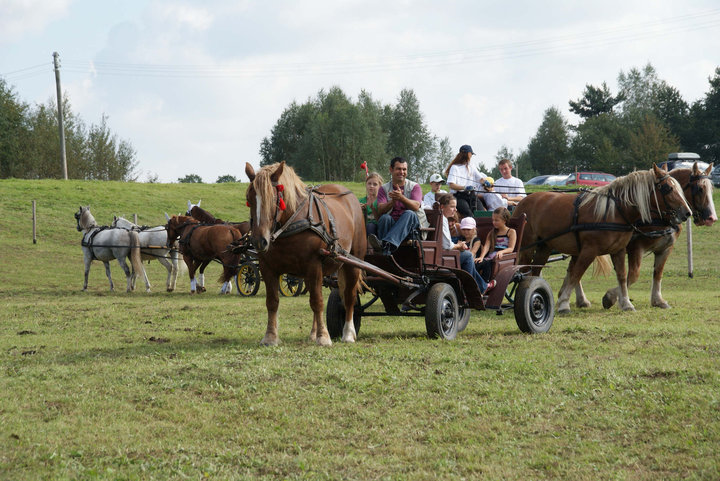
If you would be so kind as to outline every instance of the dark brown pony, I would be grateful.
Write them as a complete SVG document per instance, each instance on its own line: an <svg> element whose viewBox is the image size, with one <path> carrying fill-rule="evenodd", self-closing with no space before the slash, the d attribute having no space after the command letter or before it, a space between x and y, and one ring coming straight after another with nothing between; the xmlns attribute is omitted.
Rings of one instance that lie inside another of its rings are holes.
<svg viewBox="0 0 720 481"><path fill-rule="evenodd" d="M210 225L217 224L222 224L238 230L241 236L243 236L249 232L250 228L250 224L248 221L238 222L227 222L221 219L215 217L206 210L195 204L186 214L197 220L201 223Z"/></svg>
<svg viewBox="0 0 720 481"><path fill-rule="evenodd" d="M363 258L367 249L364 220L358 199L343 186L332 184L308 188L288 165L283 162L264 167L256 174L250 163L246 164L245 172L251 182L246 193L251 219L251 244L256 248L261 272L266 288L266 305L268 313L267 329L261 343L265 345L278 345L278 332L279 276L286 273L303 279L308 288L313 318L310 339L320 345L332 344L323 316L322 277L337 272L339 288L346 314L342 340L346 342L354 342L356 337L353 320L353 312L361 277L361 269L337 262L321 253L323 249L351 254Z"/></svg>
<svg viewBox="0 0 720 481"><path fill-rule="evenodd" d="M623 310L634 310L627 294L626 273L624 260L626 247L631 240L636 222L651 222L651 209L655 207L665 221L676 224L684 221L691 213L679 183L664 170L654 165L651 170L635 172L619 178L607 185L577 194L553 192L536 192L524 198L513 211L513 218L527 213L528 219L521 244L519 264L544 265L553 250L571 255L566 276L558 296L557 313L570 313L569 300L572 290L576 289L583 274L596 257L610 254L614 265L620 290L619 301ZM586 307L590 304L579 289L576 293L578 307Z"/></svg>
<svg viewBox="0 0 720 481"><path fill-rule="evenodd" d="M166 225L168 245L170 245L179 237L179 250L188 268L192 293L205 291L204 282L204 270L211 261L217 260L223 264L223 273L219 280L223 282L221 293L230 293L232 289L232 279L237 273L240 256L229 250L229 245L243 237L239 230L226 224L210 225L203 224L190 216L172 216ZM196 281L195 274L199 268L199 274Z"/></svg>
<svg viewBox="0 0 720 481"><path fill-rule="evenodd" d="M654 211L653 216L653 225L639 227L641 233L635 234L627 247L628 267L628 287L638 280L643 253L652 252L654 256L653 282L651 293L651 306L663 308L672 307L662 298L661 283L665 264L682 229L682 225L669 226L661 221L658 214ZM708 176L712 170L712 163L703 173L695 162L692 169L685 168L675 169L668 173L679 182L691 208L695 226L710 226L718 220L713 199L713 186ZM619 286L607 291L603 298L603 306L608 309L617 302L619 295Z"/></svg>

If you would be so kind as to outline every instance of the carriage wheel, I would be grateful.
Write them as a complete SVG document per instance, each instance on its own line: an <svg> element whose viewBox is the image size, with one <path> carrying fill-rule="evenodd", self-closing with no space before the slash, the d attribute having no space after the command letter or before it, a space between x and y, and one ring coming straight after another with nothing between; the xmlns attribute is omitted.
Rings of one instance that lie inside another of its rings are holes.
<svg viewBox="0 0 720 481"><path fill-rule="evenodd" d="M238 272L235 278L236 287L239 295L246 297L253 296L258 292L260 285L260 273L256 263L249 261L247 261L239 266Z"/></svg>
<svg viewBox="0 0 720 481"><path fill-rule="evenodd" d="M437 283L432 285L428 293L425 311L425 317L427 334L431 338L435 338L439 337L446 340L452 340L456 337L460 320L458 301L454 289L449 285L445 283Z"/></svg>
<svg viewBox="0 0 720 481"><path fill-rule="evenodd" d="M344 327L346 311L338 289L333 287L328 298L326 309L326 324L331 338L338 338L342 337L342 332ZM353 313L353 323L357 335L360 331L362 310L358 299L356 302Z"/></svg>
<svg viewBox="0 0 720 481"><path fill-rule="evenodd" d="M458 310L459 316L458 314L457 332L462 332L467 326L469 322L471 313L471 309L467 308L459 307Z"/></svg>
<svg viewBox="0 0 720 481"><path fill-rule="evenodd" d="M288 297L298 296L302 293L303 289L304 282L302 278L295 277L287 274L280 275L279 286L280 292L283 296Z"/></svg>
<svg viewBox="0 0 720 481"><path fill-rule="evenodd" d="M554 318L554 297L550 287L546 280L540 277L530 276L523 279L518 286L515 298L514 309L516 322L519 328L522 332L533 333L543 333L549 331Z"/></svg>

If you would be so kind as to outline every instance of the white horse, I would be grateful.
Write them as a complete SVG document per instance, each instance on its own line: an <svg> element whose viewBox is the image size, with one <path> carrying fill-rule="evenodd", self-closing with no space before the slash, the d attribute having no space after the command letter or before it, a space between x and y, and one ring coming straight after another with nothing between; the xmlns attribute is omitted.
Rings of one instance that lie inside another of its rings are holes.
<svg viewBox="0 0 720 481"><path fill-rule="evenodd" d="M138 233L141 248L141 256L142 260L156 260L166 268L168 274L166 284L167 291L171 292L175 289L178 272L178 262L179 256L176 242L171 246L167 246L167 236L166 229L164 225L152 227L141 227L122 217L114 216L111 227L116 228L120 228L133 231Z"/></svg>
<svg viewBox="0 0 720 481"><path fill-rule="evenodd" d="M75 216L77 223L77 230L83 232L82 244L85 266L83 291L87 290L89 270L93 260L100 260L104 264L111 291L115 290L111 275L109 261L115 258L125 273L127 282L127 293L134 289L134 281L137 273L141 273L145 279L146 285L146 291L150 292L150 286L141 261L140 244L138 233L122 229L112 228L98 226L90 211L89 206L83 207L81 206ZM129 256L132 267L132 273L125 261Z"/></svg>

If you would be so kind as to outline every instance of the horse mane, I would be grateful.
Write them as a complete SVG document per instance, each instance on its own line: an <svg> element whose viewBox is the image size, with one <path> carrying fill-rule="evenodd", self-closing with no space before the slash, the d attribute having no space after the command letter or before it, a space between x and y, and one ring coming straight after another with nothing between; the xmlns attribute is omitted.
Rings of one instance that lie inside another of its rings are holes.
<svg viewBox="0 0 720 481"><path fill-rule="evenodd" d="M285 164L282 173L277 182L284 186L283 194L283 198L286 205L286 210L291 213L295 211L302 200L306 198L307 194L306 190L307 186L300 178L291 167ZM256 176L253 183L256 192L262 200L273 199L275 194L275 188L272 183L271 176L280 164L276 163L274 164L262 167ZM270 219L275 215L273 211L275 207L273 203L263 201L261 214L263 219Z"/></svg>
<svg viewBox="0 0 720 481"><path fill-rule="evenodd" d="M81 219L81 223L85 226L85 229L89 229L98 226L94 217L91 213L89 207L86 207L82 209Z"/></svg>
<svg viewBox="0 0 720 481"><path fill-rule="evenodd" d="M223 220L215 217L206 210L202 208L195 204L190 211L190 216L204 223L216 224L225 222Z"/></svg>
<svg viewBox="0 0 720 481"><path fill-rule="evenodd" d="M587 195L581 200L579 208L594 202L594 217L598 222L607 216L616 216L618 203L637 208L641 218L642 222L651 222L651 201L653 196L655 179L654 170L648 170L636 171L618 178L609 184L593 189L591 195ZM680 184L670 176L669 180L678 190L682 191ZM616 198L615 202L606 202L602 199L609 197ZM653 197L658 211L660 211L656 196Z"/></svg>

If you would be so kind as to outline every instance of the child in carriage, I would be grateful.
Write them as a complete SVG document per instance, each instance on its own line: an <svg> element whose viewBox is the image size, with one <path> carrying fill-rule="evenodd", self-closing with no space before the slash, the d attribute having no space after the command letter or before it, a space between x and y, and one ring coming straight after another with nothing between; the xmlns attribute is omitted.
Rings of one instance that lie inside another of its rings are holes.
<svg viewBox="0 0 720 481"><path fill-rule="evenodd" d="M368 174L365 184L366 190L366 196L359 199L362 208L366 223L366 229L367 235L377 235L377 197L380 186L383 184L383 180L379 173L373 172Z"/></svg>
<svg viewBox="0 0 720 481"><path fill-rule="evenodd" d="M507 225L511 215L508 209L504 207L498 207L493 211L492 218L493 229L489 232L481 249L480 253L475 260L478 270L485 281L489 281L488 286L488 290L495 287L495 280L490 281L495 259L502 259L503 255L508 254L513 252L517 239L516 231Z"/></svg>

